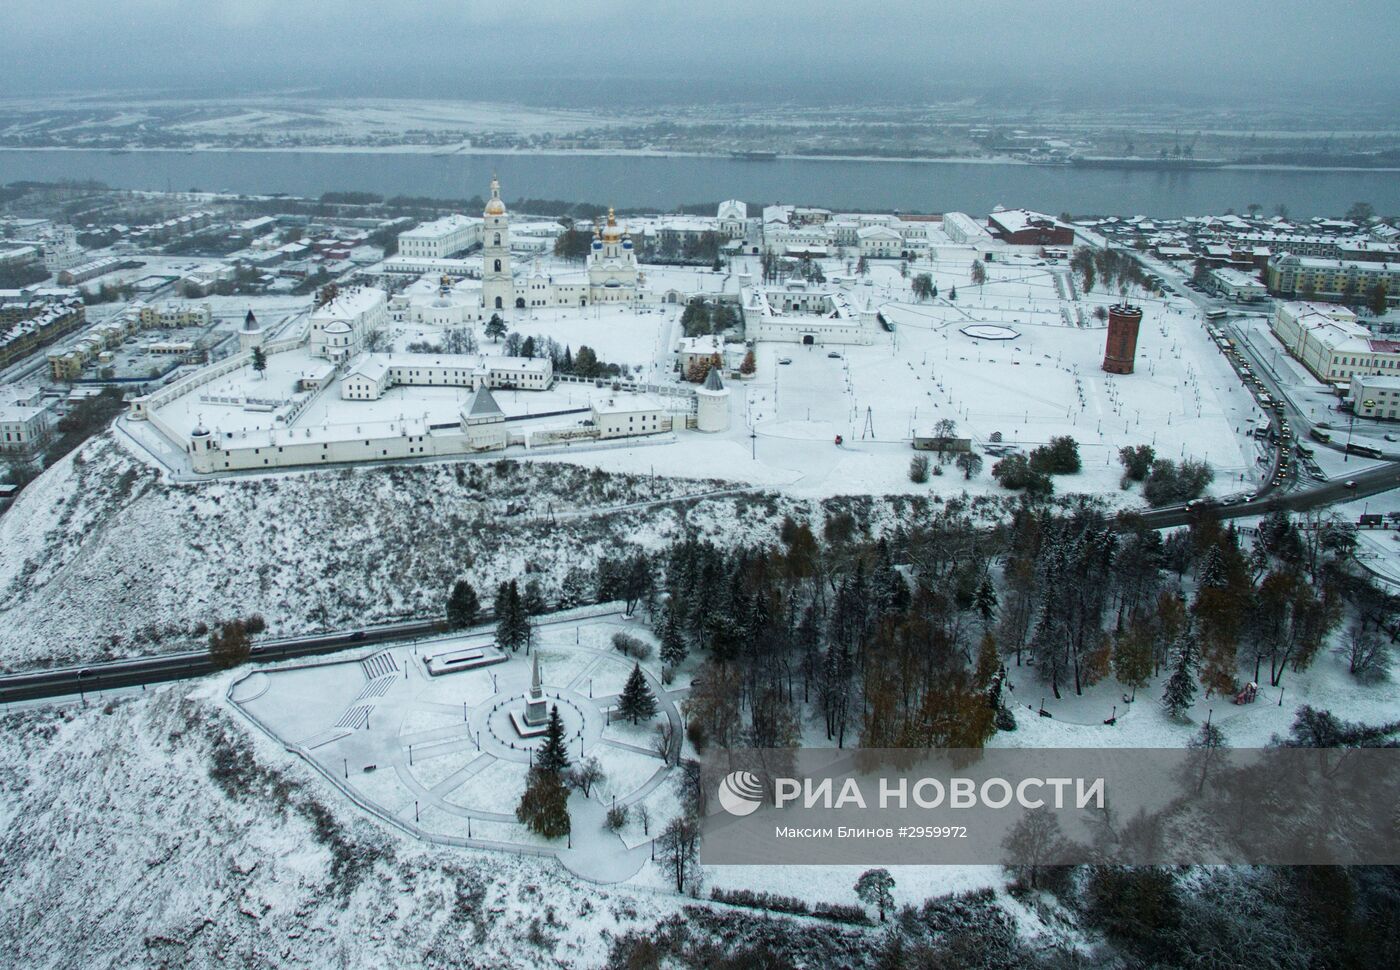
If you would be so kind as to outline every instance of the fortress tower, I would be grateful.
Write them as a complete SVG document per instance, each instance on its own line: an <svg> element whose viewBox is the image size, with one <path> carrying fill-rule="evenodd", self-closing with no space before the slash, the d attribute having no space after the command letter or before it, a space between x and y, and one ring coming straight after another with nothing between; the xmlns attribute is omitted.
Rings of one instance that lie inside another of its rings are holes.
<svg viewBox="0 0 1400 970"><path fill-rule="evenodd" d="M1109 373L1126 375L1134 373L1134 362L1139 331L1143 313L1139 307L1123 303L1110 307L1105 354L1102 369Z"/></svg>
<svg viewBox="0 0 1400 970"><path fill-rule="evenodd" d="M705 381L701 387L696 390L697 402L697 430L709 433L721 432L728 429L730 420L730 391L724 385L720 375L720 367L712 366L709 370Z"/></svg>

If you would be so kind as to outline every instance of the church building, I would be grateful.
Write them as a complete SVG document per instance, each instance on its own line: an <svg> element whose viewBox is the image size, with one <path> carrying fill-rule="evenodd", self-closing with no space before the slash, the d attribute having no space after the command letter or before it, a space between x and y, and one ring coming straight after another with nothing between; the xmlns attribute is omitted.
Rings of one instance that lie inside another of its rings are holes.
<svg viewBox="0 0 1400 970"><path fill-rule="evenodd" d="M537 261L529 274L517 284L511 265L509 214L501 198L499 180L493 177L488 201L483 212L481 304L483 315L537 307L584 307L594 304L639 305L643 278L638 267L633 239L626 229L618 226L614 212L610 208L606 224L597 224L584 270L546 274Z"/></svg>

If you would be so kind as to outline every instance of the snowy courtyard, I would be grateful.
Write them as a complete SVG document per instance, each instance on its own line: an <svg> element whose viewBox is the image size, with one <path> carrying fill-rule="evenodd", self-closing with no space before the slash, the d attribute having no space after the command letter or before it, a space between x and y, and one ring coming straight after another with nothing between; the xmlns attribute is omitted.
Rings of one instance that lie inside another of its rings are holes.
<svg viewBox="0 0 1400 970"><path fill-rule="evenodd" d="M678 734L681 723L677 703L686 690L663 687L653 671L642 667L659 709L651 723L630 724L611 715L634 662L611 647L612 634L637 629L615 613L592 615L541 624L529 658L524 651L496 664L432 675L427 658L490 649L493 638L488 632L430 639L346 659L255 671L234 682L228 695L233 705L296 754L304 758L361 807L419 837L444 844L555 856L578 875L602 883L631 878L651 856L651 839L677 810L671 769L656 749L662 723ZM575 790L568 803L575 822L570 840L548 840L533 834L514 816L540 736L522 736L511 717L526 707L535 657L539 663L544 701L560 711L572 759L596 758L604 777L587 797ZM617 833L603 827L608 806L626 805L634 818ZM645 805L650 815L645 825L636 821L636 809Z"/></svg>

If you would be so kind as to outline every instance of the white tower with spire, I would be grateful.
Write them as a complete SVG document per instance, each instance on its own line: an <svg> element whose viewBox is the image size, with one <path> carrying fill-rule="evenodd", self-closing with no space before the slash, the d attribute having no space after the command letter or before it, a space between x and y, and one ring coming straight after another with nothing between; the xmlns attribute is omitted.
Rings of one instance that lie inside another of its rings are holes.
<svg viewBox="0 0 1400 970"><path fill-rule="evenodd" d="M484 208L482 288L483 311L487 315L515 307L515 289L511 265L509 231L509 216L500 195L499 180L493 175L490 185L490 198Z"/></svg>

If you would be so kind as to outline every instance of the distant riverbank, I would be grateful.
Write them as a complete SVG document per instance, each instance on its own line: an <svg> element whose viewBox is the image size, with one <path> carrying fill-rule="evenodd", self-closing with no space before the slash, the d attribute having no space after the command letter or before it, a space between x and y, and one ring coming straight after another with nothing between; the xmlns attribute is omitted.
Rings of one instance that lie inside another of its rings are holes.
<svg viewBox="0 0 1400 970"><path fill-rule="evenodd" d="M788 156L757 160L718 155L624 152L526 152L422 150L428 146L384 146L374 149L224 149L164 150L0 149L0 183L21 180L96 180L120 188L179 191L192 189L252 194L286 193L314 198L327 191L356 191L441 198L468 198L482 193L493 173L499 174L507 198L557 199L668 211L682 205L728 198L863 210L984 213L999 205L1030 208L1049 213L1143 215L1161 219L1221 212L1257 204L1269 211L1284 204L1293 219L1341 215L1356 201L1370 202L1380 214L1400 213L1400 182L1391 171L1240 167L1185 171L1119 170L984 159L950 160Z"/></svg>
<svg viewBox="0 0 1400 970"><path fill-rule="evenodd" d="M506 149L463 145L453 146L410 144L378 145L350 145L277 146L193 146L184 148L132 147L109 149L68 146L29 147L25 146L0 146L0 152L79 152L112 155L139 153L188 154L195 153L274 153L346 155L353 154L426 155L435 157L490 156L689 158L716 158L756 164L777 160L806 161L839 161L889 163L1060 167L1061 163L1034 162L1007 156L911 156L832 154L778 154L772 158L752 159L725 152L693 152L647 149ZM1235 162L1226 161L1212 168L1245 171L1355 172L1400 172L1400 166L1315 165Z"/></svg>

